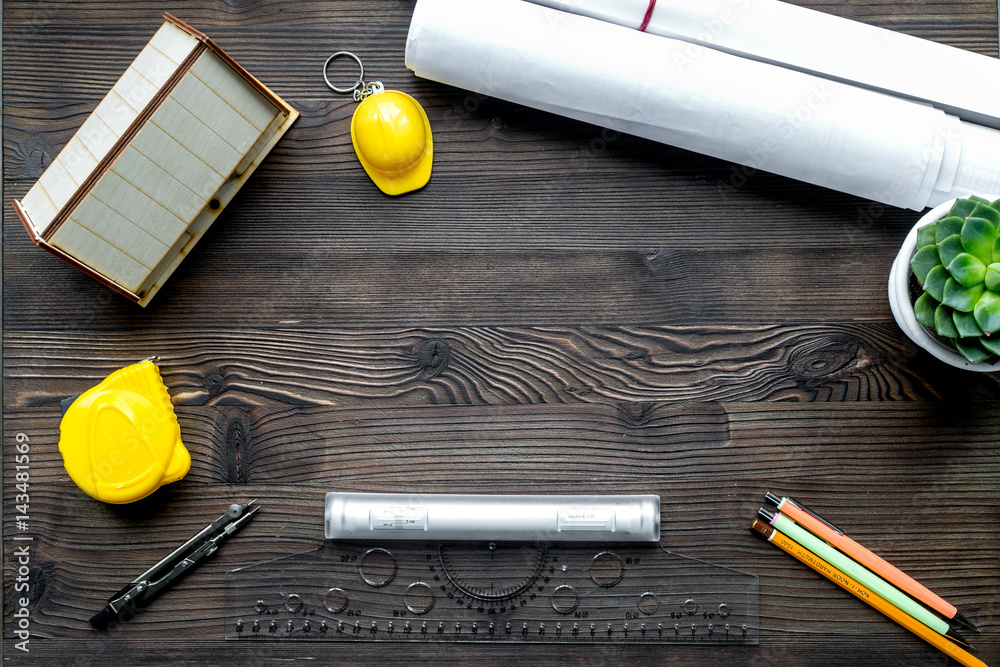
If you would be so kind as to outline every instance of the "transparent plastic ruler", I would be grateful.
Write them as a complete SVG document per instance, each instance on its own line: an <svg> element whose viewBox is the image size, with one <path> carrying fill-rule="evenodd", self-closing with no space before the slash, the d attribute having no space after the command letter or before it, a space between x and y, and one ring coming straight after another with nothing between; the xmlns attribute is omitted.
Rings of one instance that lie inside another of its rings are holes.
<svg viewBox="0 0 1000 667"><path fill-rule="evenodd" d="M228 572L226 584L226 639L242 641L463 642L496 643L635 643L738 646L759 644L759 589L757 577L667 551L658 545L613 545L510 543L386 543L330 541L318 549Z"/></svg>

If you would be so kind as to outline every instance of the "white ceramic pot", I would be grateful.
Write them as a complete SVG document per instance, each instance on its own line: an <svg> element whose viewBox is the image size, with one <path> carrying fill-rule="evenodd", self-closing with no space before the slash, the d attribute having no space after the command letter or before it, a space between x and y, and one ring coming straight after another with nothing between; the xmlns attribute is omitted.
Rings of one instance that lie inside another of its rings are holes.
<svg viewBox="0 0 1000 667"><path fill-rule="evenodd" d="M919 229L946 216L955 200L950 200L930 210L915 224L903 242L898 254L891 267L888 285L888 292L890 307L895 319L908 338L938 359L957 368L981 372L993 372L1000 371L1000 364L971 363L955 350L943 343L930 333L916 320L909 294L910 261L915 250Z"/></svg>

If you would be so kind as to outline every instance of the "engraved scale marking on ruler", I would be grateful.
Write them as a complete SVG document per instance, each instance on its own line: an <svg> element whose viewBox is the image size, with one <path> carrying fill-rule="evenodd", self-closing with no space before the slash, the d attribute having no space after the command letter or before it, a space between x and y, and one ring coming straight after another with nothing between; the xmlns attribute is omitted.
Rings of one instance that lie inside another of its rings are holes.
<svg viewBox="0 0 1000 667"><path fill-rule="evenodd" d="M226 581L226 639L249 641L293 641L543 643L754 645L759 643L759 584L756 576L675 554L656 544L483 543L337 542L314 550L230 571Z"/></svg>

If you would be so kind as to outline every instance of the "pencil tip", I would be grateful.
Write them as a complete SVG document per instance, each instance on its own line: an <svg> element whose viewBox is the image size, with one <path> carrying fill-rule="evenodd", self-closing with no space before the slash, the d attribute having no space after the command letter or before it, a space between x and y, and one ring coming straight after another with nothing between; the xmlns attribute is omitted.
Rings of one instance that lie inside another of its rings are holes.
<svg viewBox="0 0 1000 667"><path fill-rule="evenodd" d="M765 500L770 503L776 506L780 504L782 499L778 496L768 491L765 496Z"/></svg>
<svg viewBox="0 0 1000 667"><path fill-rule="evenodd" d="M945 635L957 643L961 644L967 648L972 649L974 648L957 632L954 629L950 628L945 634Z"/></svg>
<svg viewBox="0 0 1000 667"><path fill-rule="evenodd" d="M960 624L964 627L981 634L982 630L960 612L956 612L956 613L952 620L953 620Z"/></svg>

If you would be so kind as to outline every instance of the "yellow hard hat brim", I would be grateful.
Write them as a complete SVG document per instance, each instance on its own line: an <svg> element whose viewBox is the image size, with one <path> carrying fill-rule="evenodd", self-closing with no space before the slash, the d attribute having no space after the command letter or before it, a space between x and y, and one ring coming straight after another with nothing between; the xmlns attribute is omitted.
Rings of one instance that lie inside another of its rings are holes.
<svg viewBox="0 0 1000 667"><path fill-rule="evenodd" d="M396 196L422 188L428 183L432 172L433 156L433 140L429 120L422 106L412 97L399 91L391 92L408 98L413 101L415 107L419 111L426 135L426 145L424 153L410 168L396 172L385 172L374 167L364 156L363 152L359 148L355 130L355 124L352 118L351 131L352 143L361 164L371 179L382 192L388 195Z"/></svg>

